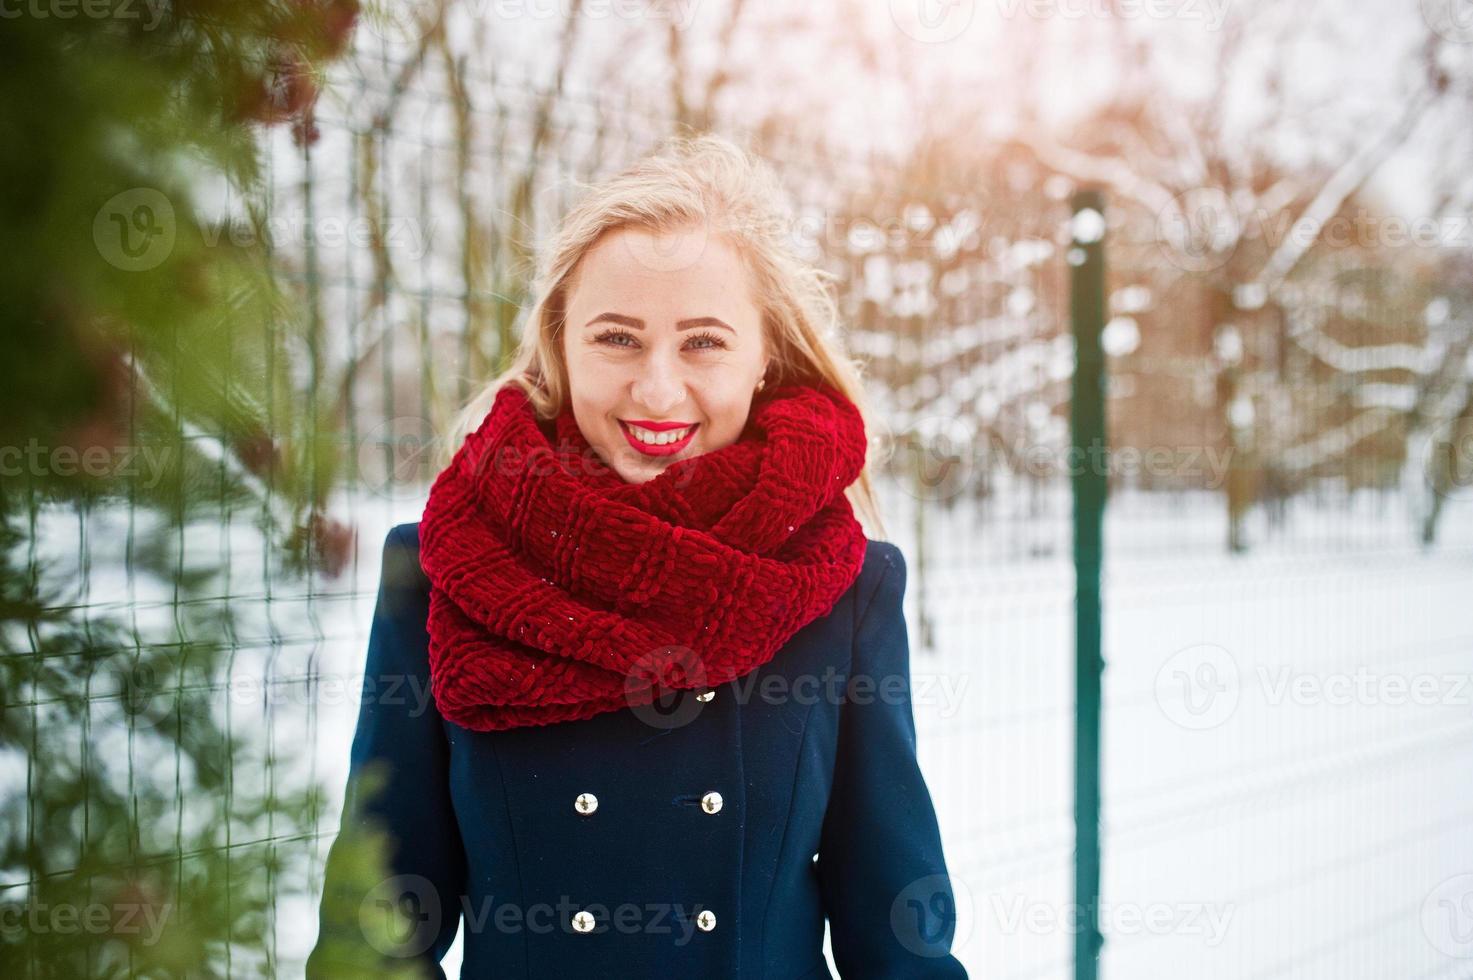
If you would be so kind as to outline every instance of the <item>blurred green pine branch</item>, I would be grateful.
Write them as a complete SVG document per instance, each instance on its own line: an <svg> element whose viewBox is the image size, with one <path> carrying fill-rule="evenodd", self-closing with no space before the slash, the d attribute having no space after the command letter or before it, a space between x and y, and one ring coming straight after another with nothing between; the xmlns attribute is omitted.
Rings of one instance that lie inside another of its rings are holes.
<svg viewBox="0 0 1473 980"><path fill-rule="evenodd" d="M352 550L348 534L323 513L341 466L332 419L321 417L311 376L299 368L319 343L301 297L282 287L261 234L239 245L224 223L261 221L262 135L286 126L300 148L316 140L313 112L321 69L347 48L358 13L356 0L101 0L62 8L41 3L14 8L0 31L0 219L0 371L0 754L7 775L1 790L0 977L75 977L276 975L270 920L283 892L307 887L293 877L318 830L320 787L280 764L247 707L231 722L221 694L241 628L227 589L229 568L185 563L187 535L233 514L251 514L274 559L268 574L337 574ZM58 515L78 526L126 513L129 539L116 568L94 567L86 540L58 552ZM340 951L343 976L393 975L361 946ZM378 877L380 841L340 851L365 883ZM201 202L223 185L246 216L213 213ZM129 582L129 596L91 594L91 576ZM134 604L133 586L165 599Z"/></svg>

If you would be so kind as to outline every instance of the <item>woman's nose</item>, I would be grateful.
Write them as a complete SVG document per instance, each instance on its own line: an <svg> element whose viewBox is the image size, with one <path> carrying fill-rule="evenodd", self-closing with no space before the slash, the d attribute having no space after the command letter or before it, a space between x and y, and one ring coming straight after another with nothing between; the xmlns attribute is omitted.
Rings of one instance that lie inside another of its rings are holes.
<svg viewBox="0 0 1473 980"><path fill-rule="evenodd" d="M686 396L686 382L680 371L673 366L661 363L656 359L643 365L631 388L631 393L634 400L654 416L663 417L673 412L681 406Z"/></svg>

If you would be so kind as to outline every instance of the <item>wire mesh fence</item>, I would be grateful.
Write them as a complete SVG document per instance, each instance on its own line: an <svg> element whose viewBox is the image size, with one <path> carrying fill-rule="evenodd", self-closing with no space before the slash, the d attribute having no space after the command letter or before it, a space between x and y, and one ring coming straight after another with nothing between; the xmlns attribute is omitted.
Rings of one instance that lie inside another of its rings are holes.
<svg viewBox="0 0 1473 980"><path fill-rule="evenodd" d="M1069 323L1070 181L1018 146L981 158L958 142L895 159L855 153L792 131L740 133L772 163L793 197L795 247L833 273L849 351L866 362L871 395L889 427L873 441L889 533L908 557L914 717L959 899L956 953L976 976L1065 977L1073 968L1074 582L1070 469L1109 466L1104 573L1102 974L1106 976L1459 976L1470 951L1455 914L1472 890L1469 691L1473 641L1459 605L1473 581L1473 521L1467 488L1469 269L1450 258L1408 272L1402 256L1330 254L1303 267L1264 302L1244 297L1232 261L1209 269L1159 230L1160 216L1111 202L1102 235L1109 258L1109 459L1071 454L1068 412L1075 351ZM225 235L262 236L309 311L312 343L286 370L310 389L349 463L327 506L358 534L345 579L284 577L258 532L273 508L270 484L243 498L191 483L190 528L164 549L126 500L73 511L34 501L23 579L70 570L75 588L50 600L107 620L112 644L176 629L180 656L159 660L157 644L119 691L83 691L92 720L63 754L32 749L10 774L31 801L63 757L83 775L80 793L111 792L139 816L130 850L219 881L259 913L247 926L267 937L265 960L221 950L223 975L296 974L311 945L323 860L336 829L382 540L394 524L418 519L450 414L507 361L523 322L532 253L585 182L619 168L672 129L634 97L473 74L446 49L426 45L414 62L362 57L338 72L305 146L277 134L261 199L216 201ZM191 738L158 741L152 727L191 720L163 709L188 692L211 712ZM48 702L24 685L7 689L6 711L29 711L41 732ZM180 589L199 554L227 572L203 589ZM190 827L223 821L225 848L195 852ZM43 847L44 814L12 801L10 817ZM75 652L29 637L31 672ZM201 640L214 612L229 609L228 629ZM133 572L138 562L161 572L150 591Z"/></svg>

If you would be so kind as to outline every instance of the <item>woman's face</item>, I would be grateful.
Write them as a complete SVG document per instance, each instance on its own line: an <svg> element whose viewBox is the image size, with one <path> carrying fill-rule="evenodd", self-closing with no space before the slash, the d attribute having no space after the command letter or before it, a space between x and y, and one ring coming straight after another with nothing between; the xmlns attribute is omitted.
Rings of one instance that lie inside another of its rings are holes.
<svg viewBox="0 0 1473 980"><path fill-rule="evenodd" d="M568 301L562 344L568 370L571 404L579 430L603 460L628 483L645 483L675 461L717 449L736 441L746 423L755 389L767 367L759 311L751 299L746 272L731 245L699 228L663 234L627 227L609 233L584 256Z"/></svg>

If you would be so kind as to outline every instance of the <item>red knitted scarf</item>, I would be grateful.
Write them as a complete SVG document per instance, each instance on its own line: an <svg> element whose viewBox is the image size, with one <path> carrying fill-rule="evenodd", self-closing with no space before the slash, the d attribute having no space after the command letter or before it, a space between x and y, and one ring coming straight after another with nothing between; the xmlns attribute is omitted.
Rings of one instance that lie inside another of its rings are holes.
<svg viewBox="0 0 1473 980"><path fill-rule="evenodd" d="M800 627L828 613L861 572L867 540L843 491L857 478L865 462L866 436L857 407L841 393L826 386L789 385L758 393L740 438L726 447L675 462L645 484L626 483L595 454L568 409L541 425L524 391L510 383L498 391L491 411L434 481L420 527L420 562L431 584L428 620L431 689L442 716L466 728L483 731L549 724L652 703L669 690L717 686L762 666Z"/></svg>

